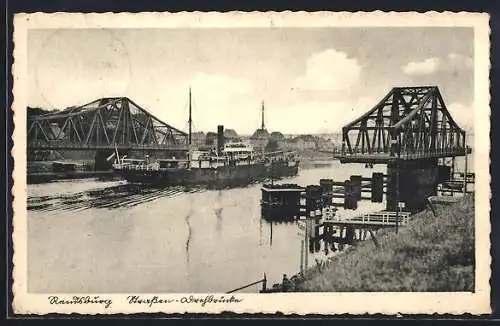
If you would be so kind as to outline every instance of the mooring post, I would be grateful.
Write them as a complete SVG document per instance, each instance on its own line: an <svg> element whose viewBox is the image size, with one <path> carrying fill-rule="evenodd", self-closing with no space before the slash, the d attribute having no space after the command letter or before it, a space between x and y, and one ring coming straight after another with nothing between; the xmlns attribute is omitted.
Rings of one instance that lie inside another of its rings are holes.
<svg viewBox="0 0 500 326"><path fill-rule="evenodd" d="M356 200L357 201L361 200L361 190L362 176L358 175L352 175L350 178L353 194Z"/></svg>
<svg viewBox="0 0 500 326"><path fill-rule="evenodd" d="M304 269L305 271L308 267L308 258L309 250L308 252L309 239L309 235L310 221L311 220L306 218L306 226L304 244L304 251L303 249L304 255Z"/></svg>
<svg viewBox="0 0 500 326"><path fill-rule="evenodd" d="M379 202L379 203L383 202L383 190L384 182L383 177L384 179L383 173L379 173L375 172L372 174L371 193L371 201L374 202Z"/></svg>
<svg viewBox="0 0 500 326"><path fill-rule="evenodd" d="M304 239L302 239L301 242L300 260L300 273L303 274L304 270Z"/></svg>
<svg viewBox="0 0 500 326"><path fill-rule="evenodd" d="M396 217L395 230L396 234L398 233L399 219L399 211L400 191L400 177L401 163L399 157L399 150L397 154L398 156L396 167L397 171L396 172Z"/></svg>
<svg viewBox="0 0 500 326"><path fill-rule="evenodd" d="M262 283L262 292L266 292L267 288L267 282L266 273L264 273L264 275Z"/></svg>
<svg viewBox="0 0 500 326"><path fill-rule="evenodd" d="M452 157L451 166L451 171L450 176L451 174L450 179L452 180L454 179L455 171L455 156Z"/></svg>
<svg viewBox="0 0 500 326"><path fill-rule="evenodd" d="M315 243L314 238L310 238L309 241L309 251L310 253L314 253L315 251Z"/></svg>
<svg viewBox="0 0 500 326"><path fill-rule="evenodd" d="M344 184L344 209L351 209L353 210L357 209L358 199L358 194L360 197L361 193L361 189L359 186L358 191L359 189L359 195L356 191L356 189L355 185L356 181L350 180L346 180Z"/></svg>
<svg viewBox="0 0 500 326"><path fill-rule="evenodd" d="M395 230L396 234L398 233L399 215L399 169L397 172L396 195L396 213Z"/></svg>
<svg viewBox="0 0 500 326"><path fill-rule="evenodd" d="M351 182L350 180L345 180L344 185L344 209L352 209L352 198L351 200L352 195Z"/></svg>
<svg viewBox="0 0 500 326"><path fill-rule="evenodd" d="M314 228L314 235L315 241L314 245L315 251L316 252L320 251L321 248L320 243L320 223L320 219L316 218L314 222L315 223Z"/></svg>
<svg viewBox="0 0 500 326"><path fill-rule="evenodd" d="M467 175L468 165L467 167L468 161L468 154L467 145L465 145L465 164L464 175L463 188L463 192L464 196L466 195L467 191Z"/></svg>

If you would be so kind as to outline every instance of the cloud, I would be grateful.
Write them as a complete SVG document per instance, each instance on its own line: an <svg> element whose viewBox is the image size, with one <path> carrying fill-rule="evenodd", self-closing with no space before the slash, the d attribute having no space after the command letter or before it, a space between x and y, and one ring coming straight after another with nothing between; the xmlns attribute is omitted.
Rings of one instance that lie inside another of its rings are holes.
<svg viewBox="0 0 500 326"><path fill-rule="evenodd" d="M402 67L403 72L407 74L416 76L421 75L427 75L435 73L438 69L440 64L440 59L435 57L429 58L419 62L415 62L413 61L408 63Z"/></svg>
<svg viewBox="0 0 500 326"><path fill-rule="evenodd" d="M348 89L358 81L361 71L361 67L356 58L348 58L346 53L337 51L333 49L329 49L322 52L311 55L306 62L306 73L295 80L293 87L310 90L329 90L331 91Z"/></svg>
<svg viewBox="0 0 500 326"><path fill-rule="evenodd" d="M268 110L266 114L268 122L267 123L268 129L272 131L277 130L286 133L335 132L339 131L345 125L361 115L373 107L376 103L372 98L362 97L354 101L345 100L337 101L306 101L293 104L289 106Z"/></svg>
<svg viewBox="0 0 500 326"><path fill-rule="evenodd" d="M403 66L402 67L403 72L408 75L415 76L429 75L434 74L438 72L453 72L459 70L465 70L473 68L473 58L456 53L449 53L446 58L442 58L434 57L428 58L422 61L412 61Z"/></svg>
<svg viewBox="0 0 500 326"><path fill-rule="evenodd" d="M304 133L327 132L336 132L340 131L342 127L359 117L374 107L380 100L380 98L364 96L351 100L348 99L336 101L309 101L297 102L288 106L276 107L270 106L266 112L266 126L270 132L276 130L286 133ZM472 106L468 106L458 102L454 102L447 107L455 122L463 129L470 130L474 128L474 111Z"/></svg>
<svg viewBox="0 0 500 326"><path fill-rule="evenodd" d="M451 115L453 119L461 128L466 129L474 129L474 120L475 112L473 107L462 104L462 103L455 102L448 105L447 104L447 108Z"/></svg>
<svg viewBox="0 0 500 326"><path fill-rule="evenodd" d="M448 56L448 65L450 69L464 69L462 68L472 69L474 64L473 59L470 57L455 53L450 53Z"/></svg>

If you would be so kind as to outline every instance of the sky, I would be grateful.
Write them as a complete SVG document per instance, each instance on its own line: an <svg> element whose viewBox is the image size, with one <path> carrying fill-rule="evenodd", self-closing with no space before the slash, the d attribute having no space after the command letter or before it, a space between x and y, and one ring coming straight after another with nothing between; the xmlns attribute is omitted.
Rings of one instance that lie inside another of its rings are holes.
<svg viewBox="0 0 500 326"><path fill-rule="evenodd" d="M250 134L260 126L261 101L265 103L265 126L270 131L280 131L286 134L336 132L344 125L370 109L394 87L429 85L438 85L447 106L457 123L464 128L473 128L474 75L473 64L474 35L472 28L425 27L355 28L320 28L144 29L50 29L30 30L28 36L29 106L60 109L70 106L79 106L103 97L126 96L164 121L182 130L187 130L188 110L188 89L192 89L193 131L215 131L219 123L242 134Z"/></svg>

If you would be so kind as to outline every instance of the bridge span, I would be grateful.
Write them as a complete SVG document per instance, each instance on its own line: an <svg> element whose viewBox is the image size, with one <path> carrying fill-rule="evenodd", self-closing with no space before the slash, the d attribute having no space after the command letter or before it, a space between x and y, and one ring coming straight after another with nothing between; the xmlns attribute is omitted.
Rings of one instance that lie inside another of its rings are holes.
<svg viewBox="0 0 500 326"><path fill-rule="evenodd" d="M464 156L471 151L466 147L466 133L456 123L449 112L437 86L423 86L421 87L395 87L377 104L365 114L343 127L342 132L342 154L338 157L342 163L388 163L396 159L403 160L415 160Z"/></svg>
<svg viewBox="0 0 500 326"><path fill-rule="evenodd" d="M75 107L53 113L38 115L28 120L27 144L29 150L111 150L156 151L187 150L188 144L188 134L162 121L127 97L117 97L113 98L102 98L79 107Z"/></svg>
<svg viewBox="0 0 500 326"><path fill-rule="evenodd" d="M472 153L466 142L466 132L458 126L449 112L437 86L420 86L418 87L395 87L377 104L369 111L342 128L342 153L338 158L344 163L387 164L388 183L387 194L387 210L395 211L402 206L411 210L420 208L425 205L427 198L437 195L437 186L440 182L452 180L455 173L455 157L465 156L465 176L467 172L467 154ZM463 183L463 192L466 193L467 185L465 177ZM451 166L446 165L451 159Z"/></svg>

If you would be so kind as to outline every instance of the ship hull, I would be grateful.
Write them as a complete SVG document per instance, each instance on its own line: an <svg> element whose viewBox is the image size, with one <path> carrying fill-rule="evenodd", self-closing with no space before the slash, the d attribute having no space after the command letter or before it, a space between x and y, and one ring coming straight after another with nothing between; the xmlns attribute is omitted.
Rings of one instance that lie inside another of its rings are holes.
<svg viewBox="0 0 500 326"><path fill-rule="evenodd" d="M298 162L293 165L284 164L267 166L263 164L259 164L232 166L226 166L215 168L198 168L169 170L163 169L157 170L117 169L114 171L129 182L165 185L198 185L221 186L239 186L261 181L272 177L275 178L293 176L298 173Z"/></svg>

